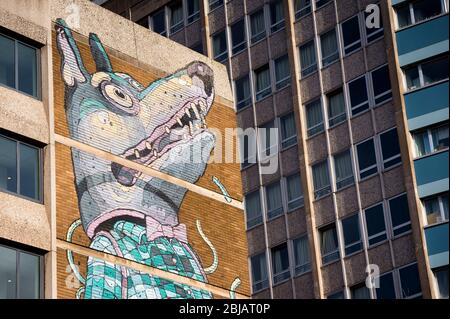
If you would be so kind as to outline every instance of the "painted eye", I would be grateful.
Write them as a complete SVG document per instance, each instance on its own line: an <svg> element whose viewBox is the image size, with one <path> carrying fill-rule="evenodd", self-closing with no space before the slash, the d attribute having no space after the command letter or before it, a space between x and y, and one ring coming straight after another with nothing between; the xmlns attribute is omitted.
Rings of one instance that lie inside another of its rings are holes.
<svg viewBox="0 0 450 319"><path fill-rule="evenodd" d="M104 91L106 95L116 103L123 107L128 108L132 108L133 104L133 102L132 98L128 94L118 87L110 84L108 84L104 86Z"/></svg>
<svg viewBox="0 0 450 319"><path fill-rule="evenodd" d="M106 124L109 123L109 114L107 112L103 111L102 111L97 114L98 121L99 120L102 124Z"/></svg>

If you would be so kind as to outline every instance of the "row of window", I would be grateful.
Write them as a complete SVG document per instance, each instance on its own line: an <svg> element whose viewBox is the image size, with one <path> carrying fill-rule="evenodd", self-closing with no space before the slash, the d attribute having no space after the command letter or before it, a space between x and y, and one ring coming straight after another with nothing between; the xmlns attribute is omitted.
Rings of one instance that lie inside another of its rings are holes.
<svg viewBox="0 0 450 319"><path fill-rule="evenodd" d="M187 25L199 19L200 17L200 0L176 0L152 14L141 19L137 23L144 27L149 28L160 35L167 36L171 35L182 29Z"/></svg>
<svg viewBox="0 0 450 319"><path fill-rule="evenodd" d="M411 1L408 3L400 5L395 8L397 20L397 27L400 29L428 20L445 13L448 12L449 4L448 0L417 0L415 1Z"/></svg>
<svg viewBox="0 0 450 319"><path fill-rule="evenodd" d="M264 187L264 194L267 213L267 219L269 220L281 215L286 211L290 212L304 205L303 192L299 173L296 173L285 177ZM263 217L261 201L261 194L259 190L245 195L245 206L247 229L257 226L263 222Z"/></svg>
<svg viewBox="0 0 450 319"><path fill-rule="evenodd" d="M43 278L43 258L42 256L6 246L0 245L0 299L37 299L43 297L42 291L43 286L42 282Z"/></svg>
<svg viewBox="0 0 450 319"><path fill-rule="evenodd" d="M265 38L269 29L271 34L284 28L285 24L284 17L283 1L279 0L262 7L249 15L234 23L230 27L231 51L233 55L237 54L247 48L247 43L249 38L251 44L258 42ZM228 51L226 30L225 29L214 34L212 38L213 56L215 60L224 63L228 58ZM246 24L248 23L249 36L247 36L247 29Z"/></svg>
<svg viewBox="0 0 450 319"><path fill-rule="evenodd" d="M448 80L449 76L448 72L449 62L449 55L444 55L416 63L403 68L405 82L404 84L408 92L414 90L437 83L444 80Z"/></svg>
<svg viewBox="0 0 450 319"><path fill-rule="evenodd" d="M362 47L384 36L384 31L382 25L378 28L367 28L365 23L367 13L362 12L345 21L340 26L341 33L342 53L343 56L351 54ZM321 67L326 67L339 59L340 55L338 41L339 29L333 29L324 33L319 36L319 47L321 58ZM306 76L314 72L318 69L318 64L316 56L316 43L314 39L306 43L299 46L300 57L301 75Z"/></svg>
<svg viewBox="0 0 450 319"><path fill-rule="evenodd" d="M255 100L259 101L270 95L274 92L280 90L290 84L291 75L288 55L286 54L253 71L255 96ZM236 80L235 81L235 88L236 108L238 111L251 104L253 100L250 82L250 77L248 74Z"/></svg>
<svg viewBox="0 0 450 319"><path fill-rule="evenodd" d="M397 164L401 163L401 156L396 127L355 145L356 165L360 181L378 173L382 170L390 168ZM335 182L335 189L338 190L355 183L352 157L353 149L349 149L338 154L334 155L332 163L334 168ZM332 191L328 160L323 161L312 165L312 170L315 200L332 193Z"/></svg>
<svg viewBox="0 0 450 319"><path fill-rule="evenodd" d="M2 34L0 34L0 46L1 50L0 59L0 85L4 85L37 98L40 98L40 75L39 49L21 41Z"/></svg>
<svg viewBox="0 0 450 319"><path fill-rule="evenodd" d="M313 1L315 4L315 8L316 10L320 8L331 1L332 0L314 0L316 1L308 0L294 0L295 19L297 20L304 16L305 16L311 13L312 11Z"/></svg>
<svg viewBox="0 0 450 319"><path fill-rule="evenodd" d="M21 196L41 202L42 196L42 160L41 149L37 147L5 136L0 134L0 190L20 195Z"/></svg>
<svg viewBox="0 0 450 319"><path fill-rule="evenodd" d="M418 130L412 133L415 149L415 157L417 158L435 153L449 148L449 123L440 124L421 129Z"/></svg>

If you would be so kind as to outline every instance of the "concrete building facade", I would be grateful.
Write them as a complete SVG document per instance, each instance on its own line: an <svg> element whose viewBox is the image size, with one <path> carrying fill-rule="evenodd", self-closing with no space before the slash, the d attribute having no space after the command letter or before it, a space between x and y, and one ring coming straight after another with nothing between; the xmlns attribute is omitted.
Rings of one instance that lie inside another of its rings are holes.
<svg viewBox="0 0 450 319"><path fill-rule="evenodd" d="M258 145L257 159L244 153L241 171L245 199L247 234L253 298L448 298L448 1L298 0L210 0L156 1L134 0L120 1L101 1L102 6L128 19L206 55L226 65L232 81L238 125L242 128L278 128L278 140ZM266 156L278 158L279 168L275 174L261 173ZM378 275L380 286L365 285L368 273Z"/></svg>
<svg viewBox="0 0 450 319"><path fill-rule="evenodd" d="M216 152L234 141L219 139L226 128L236 128L236 121L231 86L224 66L183 46L162 37L88 1L25 1L1 1L0 9L0 226L0 298L82 298L87 299L164 298L246 298L250 295L246 240L239 164L218 160Z"/></svg>

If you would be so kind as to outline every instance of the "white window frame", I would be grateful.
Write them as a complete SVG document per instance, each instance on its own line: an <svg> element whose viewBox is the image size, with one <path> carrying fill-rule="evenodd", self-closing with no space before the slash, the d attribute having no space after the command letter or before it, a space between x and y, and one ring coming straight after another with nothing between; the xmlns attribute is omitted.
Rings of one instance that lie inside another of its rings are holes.
<svg viewBox="0 0 450 319"><path fill-rule="evenodd" d="M399 194L386 199L387 204L386 207L389 218L389 222L391 235L390 238L393 239L401 237L406 235L412 233L412 229L411 218L409 218L409 221L399 225L395 226L392 223L392 213L390 207L390 201L399 197L401 197L405 195L407 196L406 192ZM411 228L408 230L399 234L395 235L395 230L396 230L403 227L411 224ZM409 211L409 207L408 200L407 198L407 203L408 209Z"/></svg>
<svg viewBox="0 0 450 319"><path fill-rule="evenodd" d="M384 243L390 239L389 229L389 225L387 221L386 210L386 205L384 201L382 201L367 207L363 209L363 221L366 227L365 226L366 231L367 243L366 241L367 248L370 248L375 247ZM375 207L381 205L383 218L384 222L385 230L383 231L369 236L368 231L366 215L367 210L368 210ZM383 235L385 235L386 238L375 243L371 244L370 245L370 240L378 237Z"/></svg>
<svg viewBox="0 0 450 319"><path fill-rule="evenodd" d="M415 158L414 159L430 156L430 155L445 151L449 149L448 147L444 149L440 150L434 151L435 147L432 136L432 132L434 129L438 129L445 126L449 127L448 121L447 123L440 123L424 129L419 129L412 133L412 138L414 146L414 154ZM415 136L418 134L423 134L421 133L425 133L427 134L427 138L429 143L431 152L425 154L421 156L418 155L417 146Z"/></svg>
<svg viewBox="0 0 450 319"><path fill-rule="evenodd" d="M448 58L448 54L447 56L445 54L425 60L402 69L403 77L403 83L405 91L406 92L410 92L431 86L436 85L440 83L445 82L449 80L449 77L443 79L432 83L425 84L422 68L422 65L430 62L439 60L446 57ZM419 77L419 82L420 86L411 88L408 88L406 73L407 69L409 69L414 68L412 67L417 68Z"/></svg>
<svg viewBox="0 0 450 319"><path fill-rule="evenodd" d="M404 6L409 8L409 15L411 20L411 24L401 27L399 25L397 11L396 9L394 14L395 20L395 25L396 31L399 31L404 29L409 28L417 24L423 23L427 21L429 21L444 15L449 12L448 11L448 6L445 0L440 0L442 12L440 14L430 18L416 22L416 19L414 13L414 5L413 7L414 2L411 2L407 4L403 5L399 5L399 7Z"/></svg>
<svg viewBox="0 0 450 319"><path fill-rule="evenodd" d="M448 219L445 218L445 214L443 200L443 195L447 194L448 197L449 193L448 190L445 192L434 195L421 199L422 213L424 218L425 226L438 225L438 224L448 222ZM427 213L426 208L425 201L432 200L434 199L438 201L439 209L439 213L441 220L436 222L432 224L428 223Z"/></svg>

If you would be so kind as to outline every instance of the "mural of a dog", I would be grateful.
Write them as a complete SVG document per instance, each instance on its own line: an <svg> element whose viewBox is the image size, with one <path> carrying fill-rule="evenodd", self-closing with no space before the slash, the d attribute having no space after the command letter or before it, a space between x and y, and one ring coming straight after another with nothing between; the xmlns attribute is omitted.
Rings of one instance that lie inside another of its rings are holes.
<svg viewBox="0 0 450 319"><path fill-rule="evenodd" d="M55 25L57 46L61 59L61 76L65 85L65 112L71 138L192 183L196 182L203 174L215 142L214 135L208 131L205 118L212 106L214 98L214 82L212 69L204 63L195 61L170 75L146 85L139 83L128 74L115 72L108 56L98 37L94 34L89 35L89 45L97 71L90 74L85 67L72 32L61 18ZM125 258L200 281L206 282L207 278L199 259L188 242L185 226L178 221L178 213L187 189L147 176L135 170L107 161L73 148L72 156L81 222L85 232L91 241L90 248ZM88 261L84 298L212 298L209 292L173 282L90 257Z"/></svg>

